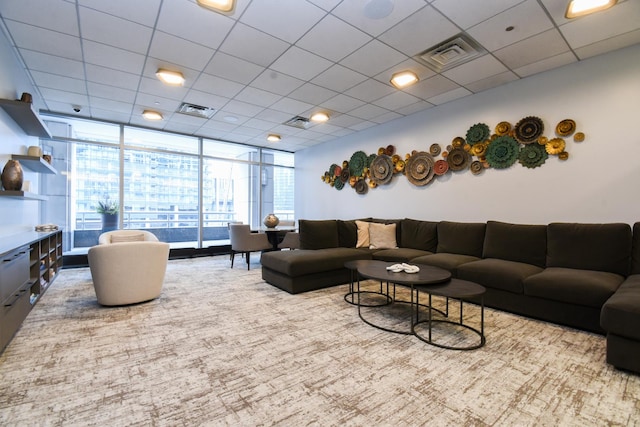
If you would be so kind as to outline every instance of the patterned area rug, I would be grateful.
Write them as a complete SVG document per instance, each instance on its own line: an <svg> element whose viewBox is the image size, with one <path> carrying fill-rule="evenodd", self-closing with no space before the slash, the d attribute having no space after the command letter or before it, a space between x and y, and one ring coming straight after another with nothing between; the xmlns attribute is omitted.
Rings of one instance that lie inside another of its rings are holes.
<svg viewBox="0 0 640 427"><path fill-rule="evenodd" d="M247 271L242 263L232 270L227 256L170 261L161 298L144 304L115 308L97 306L88 268L64 270L29 315L19 332L0 357L0 426L52 425L253 426L373 426L454 425L477 426L638 425L640 418L640 377L614 369L605 363L605 337L489 309L485 311L486 346L470 352L439 349L408 335L388 333L369 326L358 317L357 308L344 301L347 285L292 296L262 281L259 263ZM391 311L368 309L365 318L383 322L393 317ZM468 311L471 323L477 320L479 309L471 304ZM379 284L366 282L372 290Z"/></svg>

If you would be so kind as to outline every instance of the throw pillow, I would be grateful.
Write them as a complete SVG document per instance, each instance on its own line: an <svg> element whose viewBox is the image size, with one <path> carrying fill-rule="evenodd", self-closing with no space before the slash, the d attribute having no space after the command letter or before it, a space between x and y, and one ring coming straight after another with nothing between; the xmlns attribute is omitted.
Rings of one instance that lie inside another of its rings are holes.
<svg viewBox="0 0 640 427"><path fill-rule="evenodd" d="M368 222L356 220L357 232L357 239L356 248L369 248L370 244L369 229L370 223Z"/></svg>
<svg viewBox="0 0 640 427"><path fill-rule="evenodd" d="M370 249L393 249L397 248L396 233L396 224L386 224L370 223L369 228Z"/></svg>
<svg viewBox="0 0 640 427"><path fill-rule="evenodd" d="M115 234L111 235L111 243L136 242L134 241L145 241L144 234L140 233L136 233L134 234Z"/></svg>

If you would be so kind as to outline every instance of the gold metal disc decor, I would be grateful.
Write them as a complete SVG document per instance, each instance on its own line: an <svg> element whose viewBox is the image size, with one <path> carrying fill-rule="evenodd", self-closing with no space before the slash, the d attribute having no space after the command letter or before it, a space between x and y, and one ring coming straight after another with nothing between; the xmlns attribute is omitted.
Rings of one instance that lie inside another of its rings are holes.
<svg viewBox="0 0 640 427"><path fill-rule="evenodd" d="M428 152L418 152L410 157L407 161L405 167L405 174L410 182L417 186L423 186L428 184L433 179L435 172L434 168L435 160Z"/></svg>
<svg viewBox="0 0 640 427"><path fill-rule="evenodd" d="M467 168L471 161L471 157L468 152L461 148L453 148L449 153L446 160L449 166L449 169L453 171L459 171L463 170Z"/></svg>
<svg viewBox="0 0 640 427"><path fill-rule="evenodd" d="M571 135L575 132L576 124L574 120L566 119L559 122L556 127L555 131L558 136L562 137L566 137Z"/></svg>
<svg viewBox="0 0 640 427"><path fill-rule="evenodd" d="M531 116L532 117L526 117L520 120L516 125L514 129L515 131L515 136L518 141L524 144L528 144L536 141L542 134L544 130L544 126L542 121L540 118Z"/></svg>
<svg viewBox="0 0 640 427"><path fill-rule="evenodd" d="M386 155L380 155L375 158L371 164L370 169L370 179L378 185L382 185L386 184L390 182L393 176L394 171L395 169L391 157L385 154Z"/></svg>
<svg viewBox="0 0 640 427"><path fill-rule="evenodd" d="M368 154L363 151L355 151L348 160L331 164L321 177L322 181L339 191L348 186L354 189L357 194L366 194L369 190L391 183L394 176L404 175L411 184L422 187L439 180L435 178L449 174L470 172L474 175L479 175L486 169L507 169L517 162L522 166L531 169L541 166L553 155L563 162L570 158L566 138L573 136L573 142L583 142L586 135L582 132L576 132L577 126L573 119L563 119L551 128L555 135L549 136L543 135L545 127L541 117L527 116L517 121L515 126L507 121L500 121L494 128L494 133L490 135L490 127L482 122L471 125L466 132L466 138L456 135L444 149L437 143L429 143L406 154L398 153L394 145L381 146L372 154Z"/></svg>

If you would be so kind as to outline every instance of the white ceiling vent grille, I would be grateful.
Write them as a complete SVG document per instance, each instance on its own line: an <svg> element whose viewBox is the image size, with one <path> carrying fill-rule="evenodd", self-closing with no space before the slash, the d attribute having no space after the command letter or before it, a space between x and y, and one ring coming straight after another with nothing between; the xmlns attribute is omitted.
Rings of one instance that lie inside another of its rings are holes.
<svg viewBox="0 0 640 427"><path fill-rule="evenodd" d="M302 129L306 129L309 125L310 120L307 118L300 116L296 116L283 123L286 125Z"/></svg>
<svg viewBox="0 0 640 427"><path fill-rule="evenodd" d="M186 103L182 103L176 112L188 115L209 119L212 117L215 112L216 111L212 108Z"/></svg>
<svg viewBox="0 0 640 427"><path fill-rule="evenodd" d="M462 64L482 55L487 52L477 43L466 34L459 34L417 55L415 58L427 65L435 71L440 72Z"/></svg>

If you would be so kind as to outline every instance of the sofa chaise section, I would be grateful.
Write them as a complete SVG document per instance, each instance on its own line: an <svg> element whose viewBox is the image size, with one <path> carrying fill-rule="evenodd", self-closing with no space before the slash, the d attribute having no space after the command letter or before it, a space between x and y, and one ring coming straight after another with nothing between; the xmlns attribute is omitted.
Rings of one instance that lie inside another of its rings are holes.
<svg viewBox="0 0 640 427"><path fill-rule="evenodd" d="M286 251L263 252L261 259L262 267L262 278L269 283L292 294L310 291L350 282L351 272L344 267L345 262L353 260L371 259L370 253L352 248L327 248L314 250L305 249Z"/></svg>
<svg viewBox="0 0 640 427"><path fill-rule="evenodd" d="M353 247L341 247L339 243L351 244L350 235L351 227L347 224L341 224L336 220L299 220L300 249L288 251L275 251L263 253L261 257L262 271L262 278L269 283L292 294L314 290L350 282L351 272L344 267L345 262L353 260L371 259L371 252L367 250L356 249L353 241Z"/></svg>

